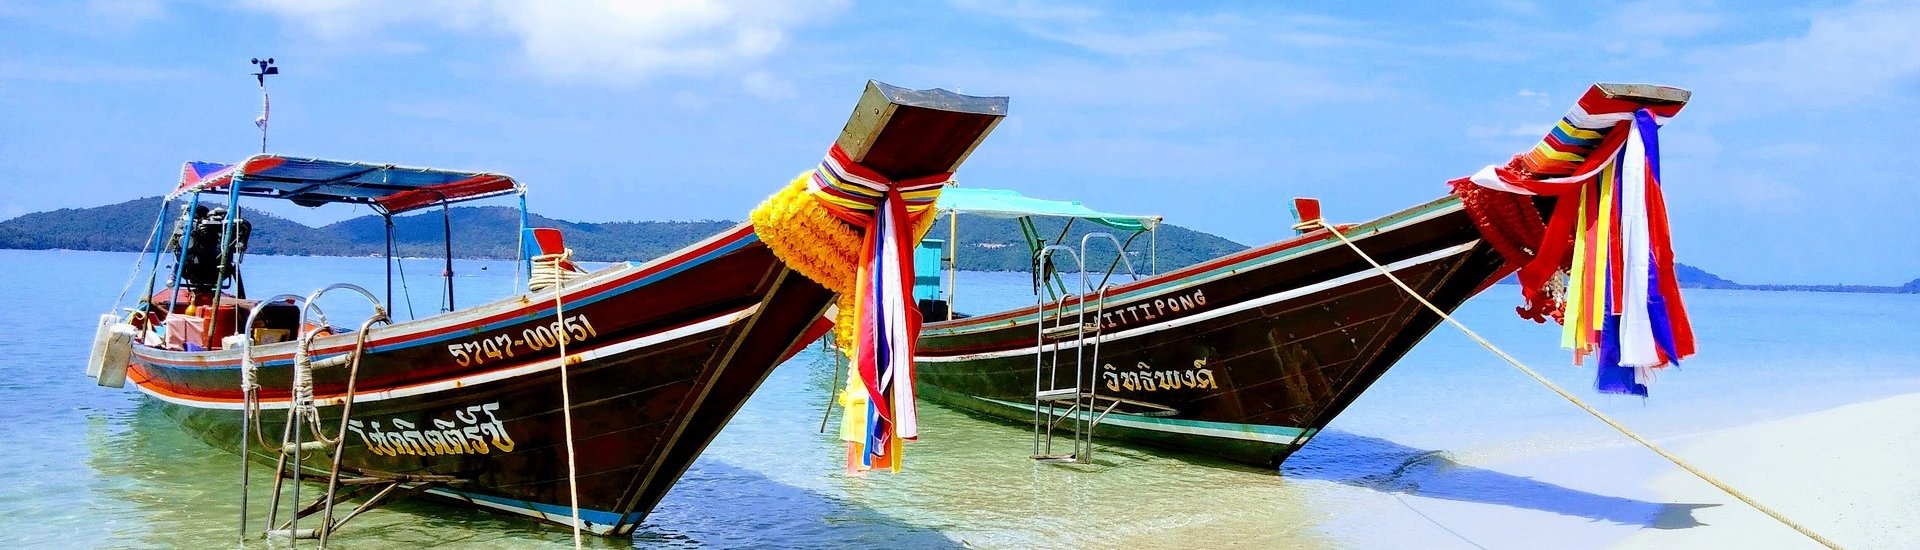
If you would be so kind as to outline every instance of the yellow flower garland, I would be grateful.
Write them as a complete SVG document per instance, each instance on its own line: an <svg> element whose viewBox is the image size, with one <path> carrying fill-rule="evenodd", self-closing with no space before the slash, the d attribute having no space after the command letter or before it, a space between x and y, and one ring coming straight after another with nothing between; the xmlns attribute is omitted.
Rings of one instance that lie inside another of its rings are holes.
<svg viewBox="0 0 1920 550"><path fill-rule="evenodd" d="M759 238L787 265L836 294L838 310L834 331L836 344L842 349L849 349L854 341L854 296L851 291L854 285L863 236L860 230L835 217L819 205L808 189L811 171L799 175L786 187L768 198L751 212L750 219ZM914 234L916 243L927 233L936 217L929 211L915 219Z"/></svg>

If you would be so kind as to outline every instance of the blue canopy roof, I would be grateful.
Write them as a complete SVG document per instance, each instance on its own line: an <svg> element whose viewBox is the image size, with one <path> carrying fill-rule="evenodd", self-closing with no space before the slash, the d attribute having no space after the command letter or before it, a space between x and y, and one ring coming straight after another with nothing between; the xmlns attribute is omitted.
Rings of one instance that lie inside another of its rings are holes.
<svg viewBox="0 0 1920 550"><path fill-rule="evenodd" d="M243 195L282 199L306 206L340 202L376 205L393 214L432 205L489 197L519 191L520 185L510 177L494 173L407 167L385 164L288 157L264 154L253 156L236 165L192 161L183 166L180 182L169 198L189 193L222 190L238 181L238 192Z"/></svg>
<svg viewBox="0 0 1920 550"><path fill-rule="evenodd" d="M936 209L942 212L956 212L1000 218L1017 218L1029 216L1045 216L1084 219L1117 229L1132 231L1154 229L1161 220L1161 216L1118 214L1094 210L1076 201L1064 201L1030 198L1011 190L964 187L949 187L943 190L936 203Z"/></svg>

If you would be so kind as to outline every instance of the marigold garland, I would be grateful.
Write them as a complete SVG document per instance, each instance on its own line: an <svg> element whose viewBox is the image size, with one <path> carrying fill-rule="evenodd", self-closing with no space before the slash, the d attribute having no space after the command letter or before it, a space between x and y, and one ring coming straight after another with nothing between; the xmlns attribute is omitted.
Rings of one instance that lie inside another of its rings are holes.
<svg viewBox="0 0 1920 550"><path fill-rule="evenodd" d="M852 347L856 327L853 289L861 246L861 230L835 217L819 206L807 190L811 171L799 175L786 187L768 198L751 212L749 217L759 238L786 264L811 280L838 294L834 332L836 345L843 350ZM936 216L924 215L917 219L914 227L915 243L928 232Z"/></svg>

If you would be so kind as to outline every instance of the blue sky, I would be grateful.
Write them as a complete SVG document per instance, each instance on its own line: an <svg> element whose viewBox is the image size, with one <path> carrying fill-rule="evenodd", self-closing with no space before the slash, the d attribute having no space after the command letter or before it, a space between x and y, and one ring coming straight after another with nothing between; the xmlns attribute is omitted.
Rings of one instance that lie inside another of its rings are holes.
<svg viewBox="0 0 1920 550"><path fill-rule="evenodd" d="M184 160L236 160L255 150L258 101L246 59L273 55L286 72L273 85L273 152L507 172L528 183L535 212L576 220L737 219L777 186L815 162L843 123L865 79L1012 97L1011 115L957 177L966 185L1013 188L1036 196L1078 199L1105 210L1164 214L1171 221L1253 244L1288 235L1286 198L1320 196L1333 219L1360 220L1439 196L1446 182L1528 147L1594 81L1654 82L1691 88L1696 101L1665 132L1667 188L1680 259L1743 282L1897 284L1920 276L1920 156L1909 152L1920 100L1920 4L1865 1L1753 5L1709 2L1568 3L1504 0L1446 6L1428 2L1093 3L962 0L950 2L620 2L279 0L28 2L0 0L0 219L32 211L110 203L164 191ZM312 224L365 212L275 210Z"/></svg>

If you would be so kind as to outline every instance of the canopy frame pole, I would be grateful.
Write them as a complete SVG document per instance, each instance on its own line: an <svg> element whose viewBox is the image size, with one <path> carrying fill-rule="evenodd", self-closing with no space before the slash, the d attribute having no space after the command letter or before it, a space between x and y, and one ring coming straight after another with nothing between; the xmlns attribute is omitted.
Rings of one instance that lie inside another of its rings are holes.
<svg viewBox="0 0 1920 550"><path fill-rule="evenodd" d="M393 276L395 256L394 235L394 224L390 213L382 209L381 214L383 219L385 232L385 277L386 281L385 302L390 308L393 301Z"/></svg>
<svg viewBox="0 0 1920 550"><path fill-rule="evenodd" d="M451 233L450 204L443 193L441 203L443 210L444 248L444 267L443 276L445 280L446 297L445 302L445 312L452 312L455 308L453 269L451 250Z"/></svg>
<svg viewBox="0 0 1920 550"><path fill-rule="evenodd" d="M193 193L182 214L187 223L180 226L181 238L175 258L176 261L169 288L173 294L169 297L168 313L172 314L172 308L177 304L180 291L179 286L186 253L191 245L194 213L199 205L199 193Z"/></svg>
<svg viewBox="0 0 1920 550"><path fill-rule="evenodd" d="M510 290L510 295L518 292L526 278L530 277L530 258L527 254L525 238L529 223L529 217L526 188L522 186L518 192L519 214L519 229L516 235L516 276L514 285Z"/></svg>
<svg viewBox="0 0 1920 550"><path fill-rule="evenodd" d="M1029 265L1030 269L1030 281L1033 287L1033 291L1038 295L1042 289L1042 273L1044 265L1041 256L1042 246L1037 231L1033 226L1030 216L1022 216L1016 219L1030 253Z"/></svg>
<svg viewBox="0 0 1920 550"><path fill-rule="evenodd" d="M1138 273L1134 272L1129 259L1127 259L1126 254L1131 245L1144 231L1134 231L1124 243L1115 239L1116 247L1116 257L1105 271L1098 286L1085 286L1084 292L1090 292L1094 289L1103 289L1107 286L1115 272L1124 262L1133 281L1139 280ZM1084 249L1086 240L1084 236L1081 243ZM1086 260L1087 254L1083 253L1082 260Z"/></svg>
<svg viewBox="0 0 1920 550"><path fill-rule="evenodd" d="M949 217L949 237L947 244L948 289L945 297L947 303L946 320L950 321L954 319L955 303L955 293L957 289L957 274L958 270L957 257L958 244L957 235L957 222L958 210L950 210Z"/></svg>
<svg viewBox="0 0 1920 550"><path fill-rule="evenodd" d="M161 254L166 245L164 240L156 239L151 245L151 260L149 268L149 280L145 293L140 300L141 303L146 303L150 306L157 281L158 269L158 262ZM166 213L172 202L172 197L163 197L158 218L154 229L156 238L158 232L166 223ZM119 307L118 300L114 307ZM149 251L142 250L143 255Z"/></svg>
<svg viewBox="0 0 1920 550"><path fill-rule="evenodd" d="M1153 227L1149 229L1150 237L1149 251L1150 265L1150 276L1158 276L1157 263L1157 240L1158 224L1156 223Z"/></svg>
<svg viewBox="0 0 1920 550"><path fill-rule="evenodd" d="M1053 273L1052 282L1059 288L1055 298L1063 298L1070 294L1069 287L1066 283L1064 278L1056 269ZM1072 226L1077 220L1077 218L1068 217L1060 232L1054 240L1053 243L1064 245L1066 236L1068 236Z"/></svg>
<svg viewBox="0 0 1920 550"><path fill-rule="evenodd" d="M220 246L218 253L219 262L216 268L216 277L212 291L210 325L219 320L219 307L223 293L223 284L228 274L229 265L235 260L232 253L235 234L234 229L239 217L239 208L238 203L239 191L242 186L242 176L235 174L229 185L227 213L223 219ZM203 349L213 349L215 331L211 325L203 335ZM235 322L239 322L236 307L236 315L232 316ZM242 333L241 327L236 326L236 334ZM237 265L235 269L237 275Z"/></svg>

